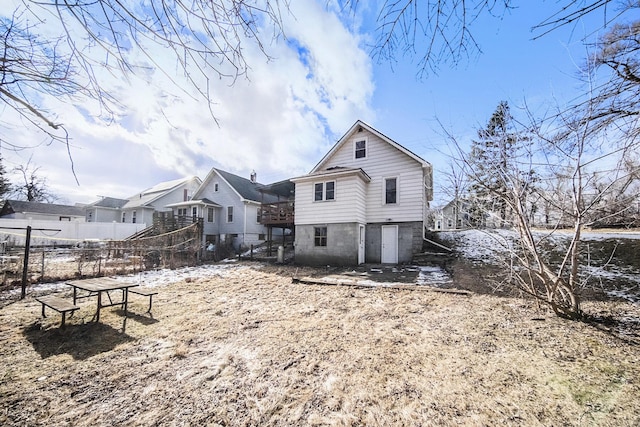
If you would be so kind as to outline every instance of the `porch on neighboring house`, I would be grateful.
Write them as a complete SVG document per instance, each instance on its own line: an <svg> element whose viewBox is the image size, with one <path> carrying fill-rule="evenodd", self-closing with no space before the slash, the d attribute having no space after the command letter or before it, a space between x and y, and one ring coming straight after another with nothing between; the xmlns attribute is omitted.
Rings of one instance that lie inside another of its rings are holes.
<svg viewBox="0 0 640 427"><path fill-rule="evenodd" d="M274 238L274 229L281 229L281 234L275 237L281 238L281 245L287 248L287 241L292 248L295 231L294 216L294 207L295 185L288 179L268 185L261 185L258 189L261 195L260 206L258 210L259 223L266 227L267 231L266 239L268 256L271 256L273 250Z"/></svg>
<svg viewBox="0 0 640 427"><path fill-rule="evenodd" d="M278 228L282 229L281 236L282 240L281 245L286 247L287 239L293 240L294 234L294 201L280 201L282 202L262 203L259 209L260 223L267 228L267 234L266 238L268 255L272 253L274 239L273 232L274 228ZM286 229L290 231L288 235Z"/></svg>

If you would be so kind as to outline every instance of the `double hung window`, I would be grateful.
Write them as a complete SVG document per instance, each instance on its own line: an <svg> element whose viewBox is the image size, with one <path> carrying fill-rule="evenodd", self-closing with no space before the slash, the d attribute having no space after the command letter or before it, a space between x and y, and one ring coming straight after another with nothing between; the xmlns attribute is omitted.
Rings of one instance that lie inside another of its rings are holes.
<svg viewBox="0 0 640 427"><path fill-rule="evenodd" d="M397 204L397 178L384 178L384 200L385 204Z"/></svg>
<svg viewBox="0 0 640 427"><path fill-rule="evenodd" d="M361 140L356 140L354 143L354 155L355 159L359 159L366 158L367 144L366 138Z"/></svg>
<svg viewBox="0 0 640 427"><path fill-rule="evenodd" d="M326 181L328 182L314 183L314 201L326 201L335 200L335 188L336 184L335 181Z"/></svg>

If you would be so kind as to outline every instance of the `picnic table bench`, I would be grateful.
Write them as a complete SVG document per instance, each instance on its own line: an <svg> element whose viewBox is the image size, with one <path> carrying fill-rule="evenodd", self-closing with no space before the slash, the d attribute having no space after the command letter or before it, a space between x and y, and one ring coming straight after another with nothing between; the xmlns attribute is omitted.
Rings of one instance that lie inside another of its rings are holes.
<svg viewBox="0 0 640 427"><path fill-rule="evenodd" d="M149 289L134 287L136 288L130 288L129 291L130 293L149 297L149 307L147 311L147 313L151 313L153 296L158 294L158 291L153 289Z"/></svg>
<svg viewBox="0 0 640 427"><path fill-rule="evenodd" d="M45 307L48 307L62 314L61 327L65 327L66 313L70 312L72 313L80 308L71 302L58 296L54 295L49 295L45 296L37 297L36 300L42 304L42 317L46 318Z"/></svg>

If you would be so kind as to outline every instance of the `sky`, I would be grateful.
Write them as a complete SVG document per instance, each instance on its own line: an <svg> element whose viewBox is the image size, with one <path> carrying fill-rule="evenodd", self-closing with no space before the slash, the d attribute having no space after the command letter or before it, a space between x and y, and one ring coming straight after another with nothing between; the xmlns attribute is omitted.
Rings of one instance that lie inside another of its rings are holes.
<svg viewBox="0 0 640 427"><path fill-rule="evenodd" d="M484 15L470 28L482 52L453 67L442 65L437 73L419 77L416 57L400 55L397 62L379 61L371 56L376 5L363 6L356 16L345 16L325 0L297 0L283 17L286 36L264 43L269 59L252 44L246 44L243 52L250 67L248 73L232 82L211 76L209 87L213 102L210 109L176 70L175 59L167 49L153 44L147 51L164 72L149 67L149 58L132 48L128 55L146 71L126 77L96 70L103 86L119 103L115 115L107 121L99 105L90 99L63 100L46 96L39 100L70 133L70 147L57 142L51 143L8 109L0 106L0 120L5 138L31 148L17 151L0 144L0 152L6 171L29 162L45 180L50 191L58 196L57 204L93 203L103 196L126 198L164 181L195 175L203 179L213 166L247 178L254 169L259 182L267 184L307 173L357 120L362 120L432 164L436 187L434 205L446 203L448 156L452 151L446 132L467 144L486 123L501 100L509 101L514 117L523 114L520 109L525 103L538 115L554 105L569 102L581 93L578 71L588 50L580 40L598 26L597 16L534 40L533 26L549 16L556 2L527 2L501 17ZM21 4L21 0L2 0L10 4ZM46 29L55 35L55 24Z"/></svg>

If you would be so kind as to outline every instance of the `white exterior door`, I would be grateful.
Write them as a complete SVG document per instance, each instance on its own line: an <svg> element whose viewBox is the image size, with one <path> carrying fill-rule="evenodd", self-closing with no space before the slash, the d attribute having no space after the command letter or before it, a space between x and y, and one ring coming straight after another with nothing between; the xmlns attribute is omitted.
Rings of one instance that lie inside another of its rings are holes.
<svg viewBox="0 0 640 427"><path fill-rule="evenodd" d="M398 263L398 225L393 225L391 226L382 226L382 242L381 259L381 263L396 264Z"/></svg>
<svg viewBox="0 0 640 427"><path fill-rule="evenodd" d="M365 261L365 226L363 225L359 225L358 248L358 264L363 264Z"/></svg>

